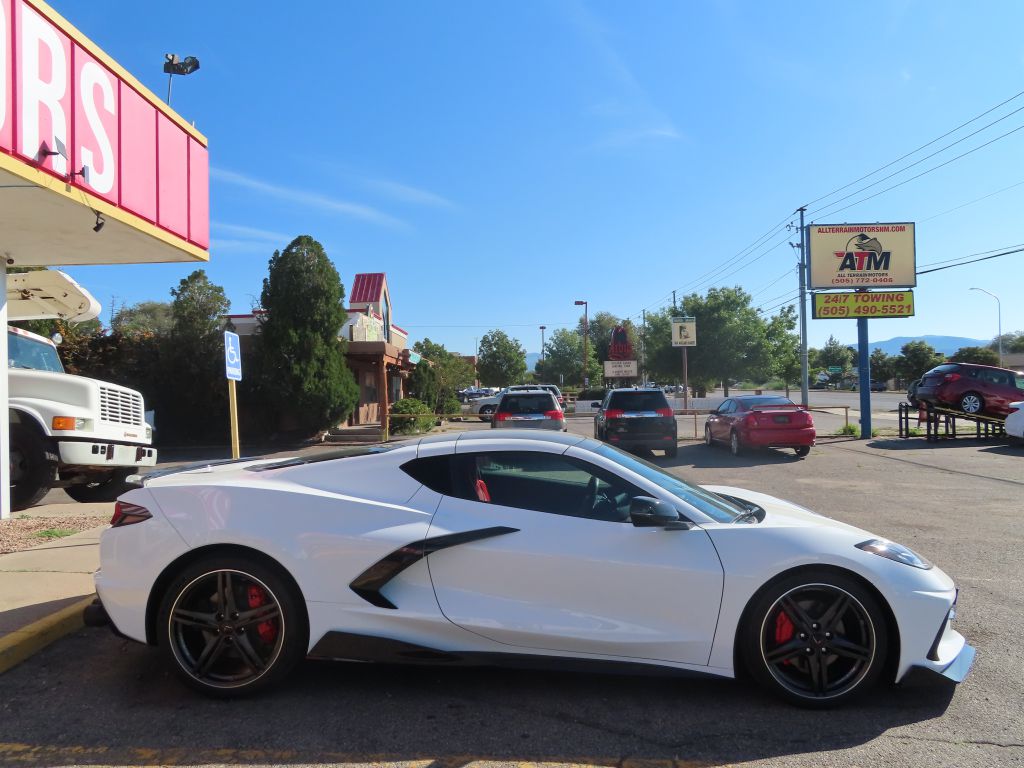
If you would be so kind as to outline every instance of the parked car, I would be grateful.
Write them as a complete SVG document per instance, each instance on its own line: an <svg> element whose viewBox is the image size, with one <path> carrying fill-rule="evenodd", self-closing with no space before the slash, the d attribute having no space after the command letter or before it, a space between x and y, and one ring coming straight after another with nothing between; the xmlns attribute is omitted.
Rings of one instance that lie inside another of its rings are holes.
<svg viewBox="0 0 1024 768"><path fill-rule="evenodd" d="M1007 435L1018 440L1024 441L1024 401L1018 401L1010 404L1004 427Z"/></svg>
<svg viewBox="0 0 1024 768"><path fill-rule="evenodd" d="M917 396L917 391L921 381L920 377L911 382L908 387L907 394L907 402L913 407L918 407L919 403Z"/></svg>
<svg viewBox="0 0 1024 768"><path fill-rule="evenodd" d="M553 394L545 389L511 390L502 396L491 422L491 428L528 428L567 431L564 413Z"/></svg>
<svg viewBox="0 0 1024 768"><path fill-rule="evenodd" d="M943 363L925 373L918 387L916 395L918 399L938 406L955 408L968 414L980 414L1004 418L1008 414L1011 403L1024 399L1024 372L990 366L964 363Z"/></svg>
<svg viewBox="0 0 1024 768"><path fill-rule="evenodd" d="M811 413L785 396L771 396L743 395L729 398L710 414L705 425L704 438L706 446L712 447L717 441L728 444L733 455L738 455L746 448L776 447L793 448L798 458L807 456L816 439L816 434Z"/></svg>
<svg viewBox="0 0 1024 768"><path fill-rule="evenodd" d="M874 379L870 379L870 391L875 392L882 392L886 391L886 385L884 381ZM857 391L859 388L859 380L855 379L847 386L850 391Z"/></svg>
<svg viewBox="0 0 1024 768"><path fill-rule="evenodd" d="M778 498L738 488L696 485L612 446L571 434L509 430L429 436L413 441L292 457L179 467L147 477L117 503L111 527L102 533L96 587L101 602L85 610L89 626L110 622L121 636L149 645L185 684L214 697L241 696L283 683L304 658L434 663L573 663L707 674L721 678L748 677L788 701L810 707L835 706L922 668L960 682L971 666L975 651L955 629L955 615L967 612L950 577L907 548ZM148 667L150 658L129 654Z"/></svg>
<svg viewBox="0 0 1024 768"><path fill-rule="evenodd" d="M564 410L565 406L565 399L557 385L551 384L540 384L536 387L550 391L555 397L560 407Z"/></svg>
<svg viewBox="0 0 1024 768"><path fill-rule="evenodd" d="M594 434L597 439L628 449L642 448L663 450L668 457L676 457L678 450L678 439L677 424L674 413L662 391L657 389L622 389L610 389L602 402L593 402L592 406L598 408L594 421Z"/></svg>

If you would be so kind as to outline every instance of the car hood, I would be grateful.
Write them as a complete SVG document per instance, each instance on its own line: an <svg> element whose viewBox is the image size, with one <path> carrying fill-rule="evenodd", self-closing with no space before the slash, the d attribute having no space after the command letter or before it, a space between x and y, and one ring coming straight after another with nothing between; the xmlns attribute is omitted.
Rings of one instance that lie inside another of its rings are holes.
<svg viewBox="0 0 1024 768"><path fill-rule="evenodd" d="M737 487L709 485L702 487L716 494L738 498L756 505L765 510L765 517L759 525L775 527L828 528L869 538L874 536L870 532L825 516L793 503L765 494Z"/></svg>

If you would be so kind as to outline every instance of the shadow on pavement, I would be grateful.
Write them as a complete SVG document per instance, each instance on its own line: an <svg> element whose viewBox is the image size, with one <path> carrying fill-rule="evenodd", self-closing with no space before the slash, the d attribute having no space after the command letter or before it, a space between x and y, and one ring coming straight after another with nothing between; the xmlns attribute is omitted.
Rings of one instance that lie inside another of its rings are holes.
<svg viewBox="0 0 1024 768"><path fill-rule="evenodd" d="M0 724L0 763L30 765L150 764L357 763L431 761L430 766L456 768L477 760L594 764L612 767L643 760L666 766L715 765L858 747L894 728L940 717L949 705L955 687L936 675L922 675L899 687L881 688L847 708L813 712L788 706L742 682L703 678L646 677L475 668L397 667L335 662L305 662L284 686L268 694L237 700L213 700L192 692L168 674L155 649L121 641L100 630L77 633L42 653L30 669L26 664L4 676L4 714Z"/></svg>
<svg viewBox="0 0 1024 768"><path fill-rule="evenodd" d="M983 452L1011 456L1017 456L1022 455L1022 445L1007 442L1007 438L1003 437L993 438L977 438L972 435L962 435L955 439L945 439L928 443L924 437L902 439L898 438L888 439L874 439L866 443L867 447L884 450L898 451L928 449L946 450L953 449L962 449L979 450L978 444L988 443L987 447L979 448Z"/></svg>
<svg viewBox="0 0 1024 768"><path fill-rule="evenodd" d="M679 446L677 457L672 458L666 457L661 452L639 451L635 454L666 469L679 468L741 468L766 465L780 465L789 464L800 460L791 449L746 449L738 456L732 456L727 446L715 445L712 449L702 443L692 443ZM813 458L813 450L808 460Z"/></svg>

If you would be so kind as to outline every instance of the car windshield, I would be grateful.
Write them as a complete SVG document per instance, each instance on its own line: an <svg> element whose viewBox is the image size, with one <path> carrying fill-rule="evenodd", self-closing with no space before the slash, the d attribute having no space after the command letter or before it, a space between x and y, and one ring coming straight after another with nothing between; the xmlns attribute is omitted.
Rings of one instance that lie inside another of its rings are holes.
<svg viewBox="0 0 1024 768"><path fill-rule="evenodd" d="M56 349L49 343L16 334L8 331L9 359L8 364L10 368L29 369L62 373L64 370Z"/></svg>
<svg viewBox="0 0 1024 768"><path fill-rule="evenodd" d="M611 460L623 467L636 473L695 508L717 522L730 523L746 511L727 501L720 496L691 484L651 463L604 443L594 443L593 451L603 457Z"/></svg>
<svg viewBox="0 0 1024 768"><path fill-rule="evenodd" d="M661 409L668 408L668 403L663 393L656 390L651 391L636 391L616 392L612 394L609 403L609 409L617 409L629 411L654 411Z"/></svg>

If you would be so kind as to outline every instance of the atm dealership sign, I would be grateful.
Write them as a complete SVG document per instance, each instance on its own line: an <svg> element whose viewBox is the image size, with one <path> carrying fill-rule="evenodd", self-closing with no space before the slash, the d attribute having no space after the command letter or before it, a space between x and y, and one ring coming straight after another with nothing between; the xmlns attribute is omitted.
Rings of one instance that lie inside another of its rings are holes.
<svg viewBox="0 0 1024 768"><path fill-rule="evenodd" d="M208 163L207 140L45 3L25 0L0 0L0 171L25 179L155 238L195 259L206 259L209 242Z"/></svg>
<svg viewBox="0 0 1024 768"><path fill-rule="evenodd" d="M916 286L916 259L914 223L876 223L872 224L813 224L808 226L809 257L810 269L809 285L811 289L830 290L860 288L911 288Z"/></svg>

